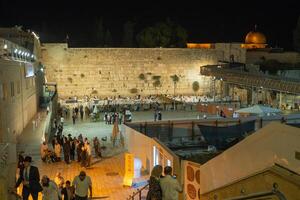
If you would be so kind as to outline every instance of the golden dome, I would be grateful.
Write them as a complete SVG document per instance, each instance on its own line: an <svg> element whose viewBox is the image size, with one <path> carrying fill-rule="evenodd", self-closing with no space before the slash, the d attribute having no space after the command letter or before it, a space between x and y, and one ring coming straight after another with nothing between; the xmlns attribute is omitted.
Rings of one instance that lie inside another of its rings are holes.
<svg viewBox="0 0 300 200"><path fill-rule="evenodd" d="M246 44L266 44L266 38L264 34L260 32L254 31L249 32L246 36L245 41Z"/></svg>

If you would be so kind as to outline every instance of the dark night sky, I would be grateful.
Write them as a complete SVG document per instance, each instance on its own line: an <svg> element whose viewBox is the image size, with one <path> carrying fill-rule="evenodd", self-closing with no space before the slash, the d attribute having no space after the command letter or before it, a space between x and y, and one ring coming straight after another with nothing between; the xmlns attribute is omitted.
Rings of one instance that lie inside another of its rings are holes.
<svg viewBox="0 0 300 200"><path fill-rule="evenodd" d="M116 43L121 40L123 23L129 20L136 20L136 31L140 30L144 27L152 24L158 21L163 21L168 17L173 21L181 25L188 31L189 41L200 42L242 42L247 32L254 29L254 25L258 24L258 30L264 33L267 37L268 43L272 46L279 46L288 49L292 49L292 32L296 25L300 12L300 1L281 1L279 2L263 0L259 1L238 1L239 3L231 1L220 0L200 1L182 1L178 3L174 1L158 1L141 0L135 3L128 1L109 1L98 0L96 4L88 0L74 1L66 0L61 2L53 0L40 1L34 0L25 0L21 1L13 0L0 0L0 18L0 26L7 26L22 25L27 28L35 30L40 34L42 41L60 42L64 40L67 33L71 40L75 40L83 43L89 40L89 36L96 18L103 17L105 27L109 29L112 33L113 38Z"/></svg>

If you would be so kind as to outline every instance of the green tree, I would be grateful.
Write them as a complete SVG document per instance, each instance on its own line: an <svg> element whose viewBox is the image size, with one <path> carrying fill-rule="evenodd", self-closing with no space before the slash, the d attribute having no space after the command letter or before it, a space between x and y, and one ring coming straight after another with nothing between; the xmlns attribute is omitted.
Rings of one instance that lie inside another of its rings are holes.
<svg viewBox="0 0 300 200"><path fill-rule="evenodd" d="M174 31L176 36L175 35L175 39L174 43L176 47L186 47L186 45L188 37L187 31L181 26L180 25L176 25L174 29L176 30Z"/></svg>
<svg viewBox="0 0 300 200"><path fill-rule="evenodd" d="M125 47L133 47L135 46L134 41L134 29L135 23L131 21L128 21L124 24L123 29L123 33L122 46Z"/></svg>
<svg viewBox="0 0 300 200"><path fill-rule="evenodd" d="M95 41L96 47L103 47L104 45L105 32L103 24L103 20L102 18L98 18L97 20L96 18L95 29Z"/></svg>
<svg viewBox="0 0 300 200"><path fill-rule="evenodd" d="M157 42L156 35L157 35L156 31L154 27L148 27L143 30L137 35L137 40L140 48L141 47L145 47L152 48L157 46Z"/></svg>
<svg viewBox="0 0 300 200"><path fill-rule="evenodd" d="M139 46L142 47L184 47L186 43L187 37L187 33L185 29L181 26L172 22L172 21L168 19L164 22L159 22L157 23L153 26L147 27L140 32L137 36L137 41Z"/></svg>
<svg viewBox="0 0 300 200"><path fill-rule="evenodd" d="M109 30L107 29L105 34L104 45L106 47L112 47L113 45L113 41L112 36Z"/></svg>
<svg viewBox="0 0 300 200"><path fill-rule="evenodd" d="M299 52L300 52L300 15L298 19L297 25L293 33L293 37L294 49Z"/></svg>

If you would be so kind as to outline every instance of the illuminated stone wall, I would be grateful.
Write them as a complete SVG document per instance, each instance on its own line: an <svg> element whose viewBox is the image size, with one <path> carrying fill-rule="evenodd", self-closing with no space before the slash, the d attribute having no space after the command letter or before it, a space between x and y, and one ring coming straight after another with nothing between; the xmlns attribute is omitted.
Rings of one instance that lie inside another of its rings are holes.
<svg viewBox="0 0 300 200"><path fill-rule="evenodd" d="M211 64L217 64L218 60L229 60L230 55L233 54L238 62L245 62L245 50L241 49L239 44L217 44L215 49L198 49L176 48L75 48L68 48L66 44L44 44L42 50L42 61L46 68L46 76L48 82L57 82L58 88L58 93L60 97L92 95L103 96L131 95L168 94L174 94L174 88L173 82L170 76L175 74L179 76L179 81L176 88L176 94L194 94L192 87L194 81L200 82L200 88L198 92L202 94L208 92L210 88L210 78L199 76L200 66ZM158 76L161 84L162 85L155 87L153 84ZM132 93L134 89L138 93Z"/></svg>

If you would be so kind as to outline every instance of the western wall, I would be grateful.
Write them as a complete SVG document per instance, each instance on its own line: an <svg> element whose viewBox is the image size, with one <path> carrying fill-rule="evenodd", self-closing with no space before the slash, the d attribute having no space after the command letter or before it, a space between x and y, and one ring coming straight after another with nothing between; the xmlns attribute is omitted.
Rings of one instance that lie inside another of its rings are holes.
<svg viewBox="0 0 300 200"><path fill-rule="evenodd" d="M196 94L205 94L209 92L211 87L211 79L200 75L200 67L209 64L217 64L220 60L225 61L229 61L230 55L233 55L236 62L245 62L245 50L240 48L240 44L216 44L214 49L163 48L68 48L67 44L63 43L47 43L42 46L42 62L45 67L46 78L48 82L56 82L59 96L63 98L74 96L81 97L86 95L99 96L116 96L118 95L131 96L139 94L143 96L151 94L174 94L174 82L171 76L176 74L179 78L175 90L175 94L195 94L193 87L193 82L198 81L200 87Z"/></svg>

